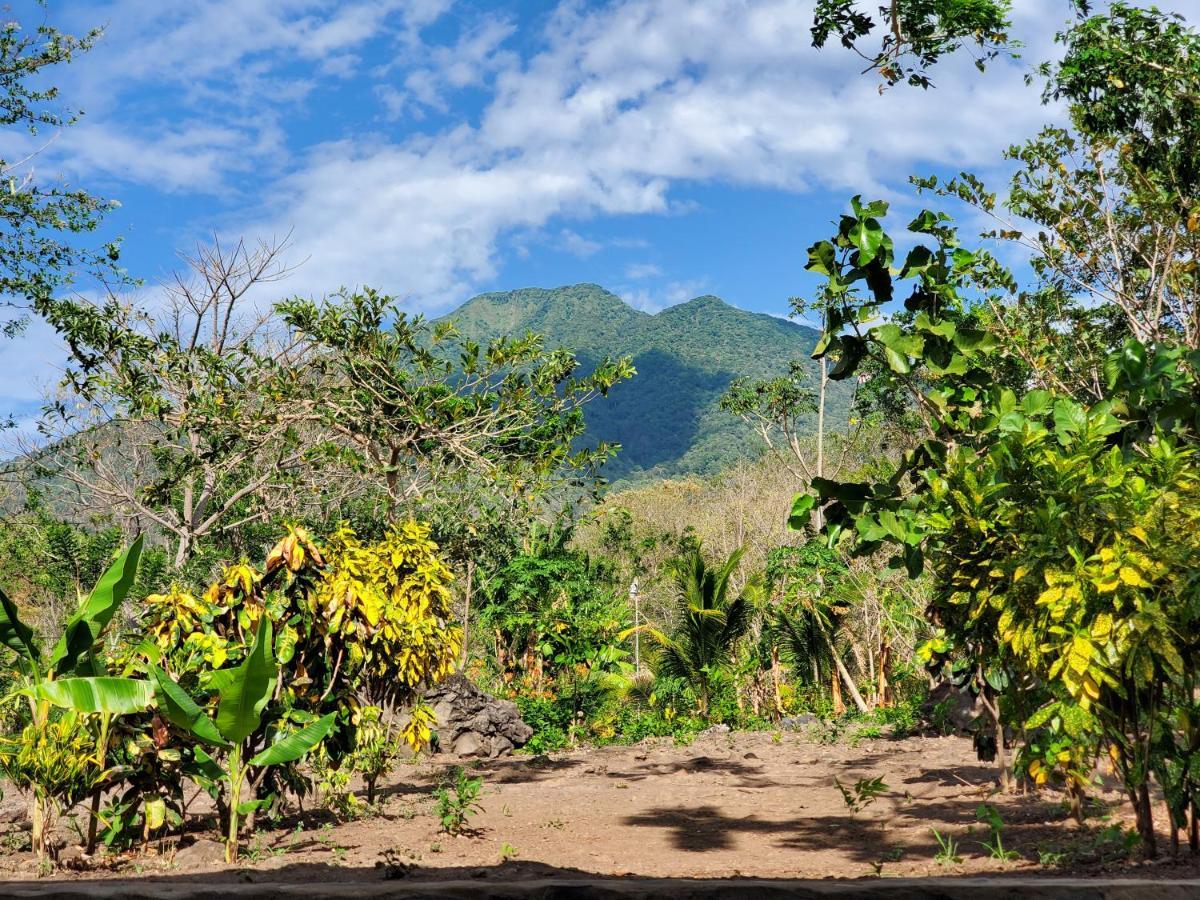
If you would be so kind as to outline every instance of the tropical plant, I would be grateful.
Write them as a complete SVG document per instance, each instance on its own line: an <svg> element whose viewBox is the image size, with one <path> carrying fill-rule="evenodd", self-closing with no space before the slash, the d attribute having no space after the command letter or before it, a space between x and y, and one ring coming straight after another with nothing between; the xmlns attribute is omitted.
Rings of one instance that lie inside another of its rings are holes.
<svg viewBox="0 0 1200 900"><path fill-rule="evenodd" d="M149 666L160 710L171 723L189 733L198 741L224 754L225 763L223 767L205 750L197 748L195 752L204 769L204 782L223 782L227 803L226 862L236 862L239 854L239 820L263 804L258 798L242 802L242 786L252 771L266 772L270 767L298 760L323 740L333 726L337 713L333 711L288 734L277 733L274 740L255 753L253 739L264 723L264 713L278 686L279 667L274 654L274 636L270 617L261 616L250 651L240 665L210 672L206 680L209 691L216 697L216 715L212 718L194 701L157 665Z"/></svg>
<svg viewBox="0 0 1200 900"><path fill-rule="evenodd" d="M737 643L748 631L755 608L751 598L758 588L757 581L750 581L736 596L732 581L742 556L742 550L733 551L717 568L710 567L701 550L697 549L673 562L675 612L677 621L669 634L654 626L646 625L636 629L647 633L659 647L654 664L656 674L685 681L694 689L700 716L709 715L713 685L730 664Z"/></svg>
<svg viewBox="0 0 1200 900"><path fill-rule="evenodd" d="M287 767L328 736L325 751L335 764L354 752L359 727L379 728L381 719L356 714L365 702L394 708L415 702L419 686L435 683L453 670L459 651L459 632L449 617L451 575L424 525L411 522L392 527L381 541L367 544L346 526L336 531L322 552L303 529L294 528L270 551L261 572L245 564L233 565L199 598L178 590L151 598L150 643L138 646L132 666L141 665L151 674L164 716L197 746L193 777L207 785L227 808L227 855L236 859L239 816L249 817L295 781ZM417 702L400 737L416 749L429 742L432 711ZM216 747L225 764L218 767L209 753ZM253 797L242 802L243 781L249 784Z"/></svg>
<svg viewBox="0 0 1200 900"><path fill-rule="evenodd" d="M94 846L100 797L109 774L106 770L113 719L146 709L152 701L153 694L146 681L109 675L104 658L103 635L133 585L144 539L140 535L107 569L67 622L48 656L43 658L32 630L20 618L16 605L0 589L0 643L12 651L21 694L30 708L30 724L19 742L5 741L0 745L0 762L16 783L31 786L32 845L41 859L48 853L49 825L57 811L57 801L72 801L78 786L78 773L60 779L55 775L63 766L65 747L78 747L79 732L92 722L96 729L89 758L94 771L92 816L87 841L89 850ZM52 708L69 710L51 729ZM46 736L28 745L30 729L34 735L47 730Z"/></svg>

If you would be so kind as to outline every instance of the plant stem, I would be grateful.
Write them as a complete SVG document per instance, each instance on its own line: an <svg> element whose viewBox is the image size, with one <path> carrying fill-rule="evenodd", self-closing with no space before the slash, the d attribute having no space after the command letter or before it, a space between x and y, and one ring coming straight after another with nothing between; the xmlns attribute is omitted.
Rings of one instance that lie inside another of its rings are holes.
<svg viewBox="0 0 1200 900"><path fill-rule="evenodd" d="M238 825L239 821L238 808L240 804L240 798L242 782L244 775L241 762L242 748L240 744L236 744L230 751L229 768L230 801L229 808L229 826L226 845L226 862L231 864L236 862L238 858Z"/></svg>

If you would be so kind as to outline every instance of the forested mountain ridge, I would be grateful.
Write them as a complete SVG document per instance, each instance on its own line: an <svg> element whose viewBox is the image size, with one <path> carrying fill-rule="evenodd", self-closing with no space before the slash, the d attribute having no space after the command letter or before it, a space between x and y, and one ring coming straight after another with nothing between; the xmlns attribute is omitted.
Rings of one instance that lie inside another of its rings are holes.
<svg viewBox="0 0 1200 900"><path fill-rule="evenodd" d="M533 288L479 295L448 315L464 336L476 340L532 331L545 336L547 347L565 347L575 352L586 368L606 356L631 355L639 375L616 387L608 398L587 405L586 415L591 436L623 445L621 453L604 468L609 480L628 482L692 474L713 474L731 463L761 453L761 443L748 428L718 407L720 398L734 380L741 377L761 378L784 373L792 359L803 359L810 366L816 388L817 364L807 359L819 335L813 329L769 315L740 310L709 294L652 314L635 309L618 296L595 284L579 284L551 289ZM833 423L845 421L852 386L831 382L830 403Z"/></svg>

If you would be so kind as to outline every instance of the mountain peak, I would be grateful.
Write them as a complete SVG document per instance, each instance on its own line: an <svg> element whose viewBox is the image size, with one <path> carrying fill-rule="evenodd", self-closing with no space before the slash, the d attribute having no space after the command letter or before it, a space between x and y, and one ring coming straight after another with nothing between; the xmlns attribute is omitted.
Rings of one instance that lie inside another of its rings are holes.
<svg viewBox="0 0 1200 900"><path fill-rule="evenodd" d="M762 446L747 426L720 408L720 398L737 377L764 378L784 374L796 358L815 373L815 365L808 357L819 335L810 328L735 307L709 293L651 315L636 309L600 285L585 283L551 289L533 288L479 295L449 315L464 336L480 342L504 334L541 333L548 348L562 347L575 352L585 370L604 357L631 356L638 375L587 407L588 439L622 444L620 454L605 466L606 478L625 482L698 474L711 476L737 460L758 456ZM831 415L839 419L849 406L849 388L843 381L830 385Z"/></svg>

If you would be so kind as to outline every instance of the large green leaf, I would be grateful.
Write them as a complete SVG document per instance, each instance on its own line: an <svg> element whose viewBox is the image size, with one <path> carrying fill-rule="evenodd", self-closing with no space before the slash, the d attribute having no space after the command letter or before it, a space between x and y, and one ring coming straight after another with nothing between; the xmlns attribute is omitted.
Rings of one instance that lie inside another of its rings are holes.
<svg viewBox="0 0 1200 900"><path fill-rule="evenodd" d="M126 597L134 582L144 539L140 534L101 577L84 603L69 619L63 634L53 650L47 665L58 675L74 672L80 659L87 655Z"/></svg>
<svg viewBox="0 0 1200 900"><path fill-rule="evenodd" d="M250 764L256 766L271 766L299 759L321 742L330 730L337 714L331 713L325 716L266 748L251 759Z"/></svg>
<svg viewBox="0 0 1200 900"><path fill-rule="evenodd" d="M797 531L802 530L811 522L811 512L817 503L817 498L807 493L797 493L794 498L788 519L788 529Z"/></svg>
<svg viewBox="0 0 1200 900"><path fill-rule="evenodd" d="M273 652L272 624L267 616L263 615L250 653L241 665L231 669L217 670L211 678L210 685L220 695L216 724L222 736L232 743L240 743L258 727L263 709L274 691L277 667Z"/></svg>
<svg viewBox="0 0 1200 900"><path fill-rule="evenodd" d="M0 643L15 651L23 660L22 666L30 670L34 668L39 657L37 648L34 643L32 630L20 620L16 606L8 596L0 588Z"/></svg>
<svg viewBox="0 0 1200 900"><path fill-rule="evenodd" d="M151 664L149 668L154 683L155 695L159 708L167 720L193 734L200 739L219 746L227 746L214 722L171 677L156 665Z"/></svg>
<svg viewBox="0 0 1200 900"><path fill-rule="evenodd" d="M114 716L134 713L147 709L153 701L154 693L152 685L145 680L106 676L102 677L73 677L41 682L32 689L35 696L56 706L84 713L100 713Z"/></svg>

